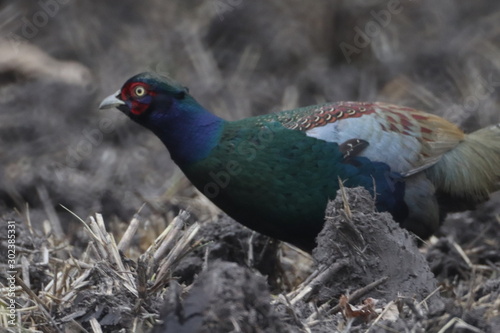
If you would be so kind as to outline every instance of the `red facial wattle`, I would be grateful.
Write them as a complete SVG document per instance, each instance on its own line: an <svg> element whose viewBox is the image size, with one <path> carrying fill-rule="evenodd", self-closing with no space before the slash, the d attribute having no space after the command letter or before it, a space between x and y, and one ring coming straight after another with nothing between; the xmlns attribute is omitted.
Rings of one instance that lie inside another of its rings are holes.
<svg viewBox="0 0 500 333"><path fill-rule="evenodd" d="M130 112L135 115L140 115L144 113L149 107L155 92L151 90L150 86L148 84L141 82L133 82L124 86L121 91L120 98L128 104L129 104Z"/></svg>

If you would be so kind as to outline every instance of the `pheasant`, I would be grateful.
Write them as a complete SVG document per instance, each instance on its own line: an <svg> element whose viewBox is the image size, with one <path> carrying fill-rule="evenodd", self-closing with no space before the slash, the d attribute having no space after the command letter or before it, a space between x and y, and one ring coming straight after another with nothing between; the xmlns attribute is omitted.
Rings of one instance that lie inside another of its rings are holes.
<svg viewBox="0 0 500 333"><path fill-rule="evenodd" d="M315 238L324 224L324 213L328 200L334 199L340 186L351 187L364 186L374 197L377 210L391 213L395 221L421 238L426 238L436 231L448 212L470 209L489 198L489 193L497 190L500 177L500 123L466 135L455 125L437 116L410 108L385 103L341 102L311 106L233 121L226 121L208 111L189 94L187 89L165 76L155 73L143 73L130 78L122 88L102 101L100 109L117 108L138 123L149 129L165 144L172 158L196 188L236 221L256 231L293 244L309 252L315 247Z"/></svg>

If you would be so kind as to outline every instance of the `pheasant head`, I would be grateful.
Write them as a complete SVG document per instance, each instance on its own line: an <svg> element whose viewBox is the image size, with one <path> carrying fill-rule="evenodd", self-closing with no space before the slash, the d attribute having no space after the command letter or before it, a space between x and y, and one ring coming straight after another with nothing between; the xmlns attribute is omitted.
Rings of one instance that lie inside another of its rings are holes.
<svg viewBox="0 0 500 333"><path fill-rule="evenodd" d="M167 77L156 73L141 73L127 80L120 90L109 96L102 101L99 108L104 109L116 107L136 122L153 131L163 142L169 150L173 159L179 164L196 161L206 156L214 145L223 122L223 120L207 111L188 93L188 89L184 87Z"/></svg>

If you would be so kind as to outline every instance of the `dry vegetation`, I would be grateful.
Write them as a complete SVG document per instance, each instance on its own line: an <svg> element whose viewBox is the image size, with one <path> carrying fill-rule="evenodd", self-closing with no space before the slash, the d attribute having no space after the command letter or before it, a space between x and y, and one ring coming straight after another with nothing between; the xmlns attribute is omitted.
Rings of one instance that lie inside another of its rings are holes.
<svg viewBox="0 0 500 333"><path fill-rule="evenodd" d="M197 1L107 1L96 5L84 0L42 2L59 5L45 8L38 2L23 0L14 2L0 1L0 214L1 218L0 253L8 253L8 221L15 221L16 241L15 281L9 280L7 254L0 259L0 330L15 332L110 332L114 331L167 332L497 332L500 328L500 198L498 194L475 211L450 216L440 232L417 250L406 233L395 227L371 239L364 228L391 226L392 220L374 213L369 198L349 190L327 209L329 228L312 257L243 228L222 215L192 187L174 166L161 142L116 111L97 112L98 100L115 90L127 78L143 70L164 71L184 84L200 102L228 120L326 101L351 100L379 100L416 107L446 117L469 131L500 121L500 3L493 0L404 1L365 45L347 59L340 45L355 45L356 31L376 22L372 11L388 10L390 1L332 1L328 2L219 0ZM390 246L404 238L409 242L404 247L420 270L401 278ZM9 326L9 286L15 285L16 316L14 326ZM436 279L423 279L431 271Z"/></svg>

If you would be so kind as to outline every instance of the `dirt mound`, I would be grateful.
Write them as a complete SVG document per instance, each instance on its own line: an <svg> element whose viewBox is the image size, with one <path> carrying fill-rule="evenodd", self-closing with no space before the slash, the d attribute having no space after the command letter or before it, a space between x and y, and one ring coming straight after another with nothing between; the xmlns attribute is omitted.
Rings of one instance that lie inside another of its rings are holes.
<svg viewBox="0 0 500 333"><path fill-rule="evenodd" d="M349 281L349 288L357 289L386 276L385 281L378 290L372 293L372 297L394 300L399 296L410 296L417 295L421 300L437 289L437 284L424 255L419 251L415 237L407 231L403 229L394 221L389 213L379 213L375 211L374 201L363 187L339 191L336 200L329 205L326 211L326 224L318 238L318 245L313 252L313 256L319 267L328 267L341 265L335 273L335 277L321 286L319 300L324 301L334 297L338 297L346 291L345 281Z"/></svg>

